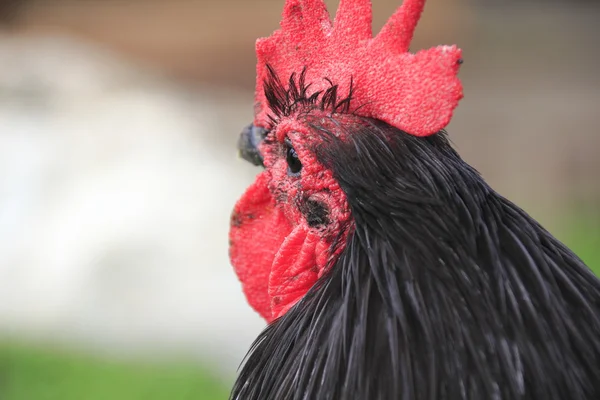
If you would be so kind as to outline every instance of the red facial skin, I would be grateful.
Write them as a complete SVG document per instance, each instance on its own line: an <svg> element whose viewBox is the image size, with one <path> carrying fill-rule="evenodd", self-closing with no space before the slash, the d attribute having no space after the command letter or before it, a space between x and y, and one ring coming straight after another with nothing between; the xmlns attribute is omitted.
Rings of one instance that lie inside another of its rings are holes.
<svg viewBox="0 0 600 400"><path fill-rule="evenodd" d="M299 301L335 260L343 249L351 223L351 216L345 195L333 177L332 173L320 164L310 150L318 139L297 117L288 117L280 120L260 147L265 167L235 206L231 217L230 240L230 256L234 269L240 280L249 304L268 322L280 317ZM315 227L310 226L301 210L307 199L316 200L325 205L328 211L328 223ZM301 176L289 176L286 158L286 138L290 141L302 164Z"/></svg>

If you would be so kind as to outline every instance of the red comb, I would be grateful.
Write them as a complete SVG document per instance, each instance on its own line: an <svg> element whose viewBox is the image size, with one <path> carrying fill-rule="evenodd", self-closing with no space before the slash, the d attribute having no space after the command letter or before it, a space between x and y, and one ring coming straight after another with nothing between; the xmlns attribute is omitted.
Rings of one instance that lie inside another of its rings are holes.
<svg viewBox="0 0 600 400"><path fill-rule="evenodd" d="M269 109L263 85L269 76L269 66L285 82L293 73L299 74L306 68L305 77L312 93L327 90L332 83L339 86L339 91L350 90L351 80L353 89L350 110L355 114L384 121L408 133L418 136L424 136L436 133L449 123L454 109L462 97L462 87L457 75L461 59L461 51L455 46L440 46L412 54L408 52L415 28L424 7L425 0L405 0L385 25L376 37L372 37L371 25L372 15L370 0L341 0L333 25L323 0L286 0L280 29L267 38L259 39L256 44L257 60L256 112L254 124L258 126L267 127L269 123Z"/></svg>

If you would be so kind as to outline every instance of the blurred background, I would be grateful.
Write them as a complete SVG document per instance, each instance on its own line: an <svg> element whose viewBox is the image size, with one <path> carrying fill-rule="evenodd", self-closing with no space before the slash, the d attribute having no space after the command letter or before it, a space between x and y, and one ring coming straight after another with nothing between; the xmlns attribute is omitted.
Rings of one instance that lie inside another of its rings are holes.
<svg viewBox="0 0 600 400"><path fill-rule="evenodd" d="M238 365L264 324L247 305L227 258L227 234L230 209L257 171L236 157L235 143L239 132L252 118L256 37L269 35L277 27L284 0L3 0L0 4L0 398L11 400L64 399L226 399ZM600 0L429 0L412 49L457 42L465 51L461 73L466 95L448 129L458 150L502 194L518 203L573 249L595 270L600 272L600 139L596 118L600 112L600 32ZM374 0L375 29L379 29L401 0ZM333 14L338 1L326 1Z"/></svg>

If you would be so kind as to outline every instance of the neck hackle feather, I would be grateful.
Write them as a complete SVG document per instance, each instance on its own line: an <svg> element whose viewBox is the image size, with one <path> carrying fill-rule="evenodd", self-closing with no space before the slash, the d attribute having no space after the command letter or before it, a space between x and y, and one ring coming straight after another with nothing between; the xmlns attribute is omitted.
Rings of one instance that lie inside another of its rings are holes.
<svg viewBox="0 0 600 400"><path fill-rule="evenodd" d="M267 327L251 348L230 398L243 400L308 399L329 400L346 399L369 400L484 399L591 400L600 398L600 283L580 259L519 208L492 190L453 150L443 132L426 138L414 137L376 120L365 120L354 126L346 126L351 141L342 141L319 127L324 143L319 153L320 160L334 171L335 177L347 194L355 224L341 255L328 271L294 307Z"/></svg>

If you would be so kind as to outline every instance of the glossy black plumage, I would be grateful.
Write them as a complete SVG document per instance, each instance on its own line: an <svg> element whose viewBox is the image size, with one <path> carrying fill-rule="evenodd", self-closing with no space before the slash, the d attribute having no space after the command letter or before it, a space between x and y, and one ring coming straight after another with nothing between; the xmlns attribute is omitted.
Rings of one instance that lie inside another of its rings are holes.
<svg viewBox="0 0 600 400"><path fill-rule="evenodd" d="M312 128L324 138L315 151L320 161L331 170L346 193L356 225L341 256L326 274L295 307L264 330L252 347L230 397L245 400L412 399L482 399L591 400L600 398L600 282L580 259L519 208L492 190L474 170L455 153L443 132L424 138L414 137L378 121L357 117L354 124L336 124L347 131L348 140L342 142L315 121Z"/></svg>

